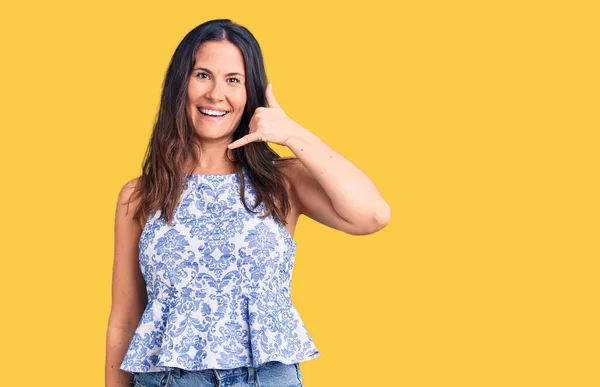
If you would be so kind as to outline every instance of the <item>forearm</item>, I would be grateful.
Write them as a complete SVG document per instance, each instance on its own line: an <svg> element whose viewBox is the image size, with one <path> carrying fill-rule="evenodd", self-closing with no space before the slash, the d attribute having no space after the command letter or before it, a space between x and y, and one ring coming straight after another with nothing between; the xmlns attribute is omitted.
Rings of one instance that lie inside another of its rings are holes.
<svg viewBox="0 0 600 387"><path fill-rule="evenodd" d="M381 224L388 222L390 215L390 208L384 200L372 180L350 161L327 145L314 134L303 127L299 126L285 143L307 169L311 172L331 200L333 206L338 214L349 222L354 224L375 221Z"/></svg>
<svg viewBox="0 0 600 387"><path fill-rule="evenodd" d="M120 369L120 365L124 357L129 344L133 338L134 330L129 328L121 327L115 327L109 326L107 331L106 352L105 375L105 387L129 387L133 385L133 375Z"/></svg>

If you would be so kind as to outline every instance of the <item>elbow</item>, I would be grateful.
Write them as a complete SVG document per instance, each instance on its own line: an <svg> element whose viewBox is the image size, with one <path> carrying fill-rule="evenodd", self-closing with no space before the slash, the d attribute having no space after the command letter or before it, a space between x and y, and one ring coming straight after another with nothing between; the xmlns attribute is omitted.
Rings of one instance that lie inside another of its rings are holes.
<svg viewBox="0 0 600 387"><path fill-rule="evenodd" d="M374 217L373 215L373 220L375 231L379 231L389 224L391 216L391 210L390 206L385 203L384 204L381 209L375 212Z"/></svg>
<svg viewBox="0 0 600 387"><path fill-rule="evenodd" d="M364 222L361 227L358 227L353 234L356 235L365 235L372 234L382 229L389 224L391 216L391 208L386 203L379 209L375 211L368 222Z"/></svg>

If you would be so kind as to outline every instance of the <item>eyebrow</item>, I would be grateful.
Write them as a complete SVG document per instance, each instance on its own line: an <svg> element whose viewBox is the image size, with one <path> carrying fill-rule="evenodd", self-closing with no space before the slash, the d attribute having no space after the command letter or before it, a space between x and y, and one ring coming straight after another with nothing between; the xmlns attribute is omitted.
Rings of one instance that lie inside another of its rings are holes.
<svg viewBox="0 0 600 387"><path fill-rule="evenodd" d="M212 75L213 73L208 69L200 67L198 67L193 70L193 71L200 70L206 71L208 73ZM231 73L226 74L226 76L238 75L244 77L246 77L243 74L235 72L231 72Z"/></svg>

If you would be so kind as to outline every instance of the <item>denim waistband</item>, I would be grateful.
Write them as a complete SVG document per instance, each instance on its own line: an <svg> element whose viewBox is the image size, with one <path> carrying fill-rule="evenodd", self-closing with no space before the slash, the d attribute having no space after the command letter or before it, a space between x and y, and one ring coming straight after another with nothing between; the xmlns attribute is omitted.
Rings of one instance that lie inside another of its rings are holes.
<svg viewBox="0 0 600 387"><path fill-rule="evenodd" d="M248 374L248 383L254 383L256 369L261 367L240 367L233 369L212 369L196 371L184 371L179 368L173 368L166 373L171 373L174 378L181 378L181 372L191 372L207 374L212 375L220 382L222 379L234 376L243 375Z"/></svg>

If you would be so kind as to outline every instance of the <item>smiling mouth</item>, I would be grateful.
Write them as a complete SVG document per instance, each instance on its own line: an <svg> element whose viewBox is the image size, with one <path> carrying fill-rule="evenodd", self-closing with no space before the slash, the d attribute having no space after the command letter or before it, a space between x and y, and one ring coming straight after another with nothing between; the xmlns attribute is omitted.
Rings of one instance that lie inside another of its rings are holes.
<svg viewBox="0 0 600 387"><path fill-rule="evenodd" d="M204 113L199 109L201 108L197 108L198 111L203 115L209 117L213 117L217 118L226 116L229 112L228 110L225 114L219 115L213 115Z"/></svg>

